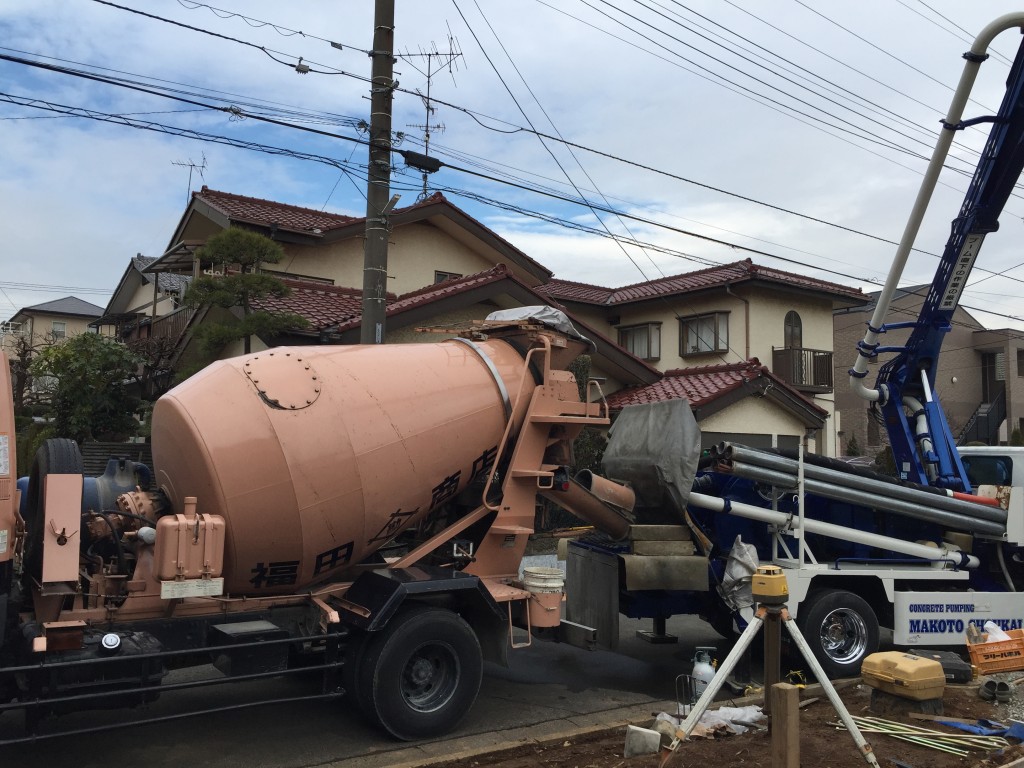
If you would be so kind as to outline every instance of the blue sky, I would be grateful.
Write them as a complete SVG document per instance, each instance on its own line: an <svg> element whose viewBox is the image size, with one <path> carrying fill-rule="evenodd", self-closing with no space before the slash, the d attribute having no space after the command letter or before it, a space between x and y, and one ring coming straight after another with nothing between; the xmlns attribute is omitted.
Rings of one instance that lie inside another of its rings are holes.
<svg viewBox="0 0 1024 768"><path fill-rule="evenodd" d="M435 104L431 153L450 165L631 214L626 221L545 195L447 168L430 178L449 198L565 279L617 286L742 258L867 289L887 272L895 246L778 210L782 208L883 238L898 240L951 93L969 39L997 15L1015 10L1011 2L754 0L562 0L464 0L428 2L397 1L395 40L399 54L393 128L406 134L401 148L422 151L427 52L455 47L462 55L430 81ZM172 87L203 104L230 105L339 135L319 136L7 61L0 61L0 91L18 100L37 99L330 158L334 166L40 111L0 100L2 239L0 315L70 294L103 306L131 256L161 254L186 204L191 163L206 165L192 185L362 216L366 153L357 122L368 119L372 2L274 2L218 0L211 7L183 0L125 0L119 4L168 19L164 22L91 0L9 0L0 7L0 54ZM965 294L964 305L1017 316L1024 271L1019 247L1024 201L1011 199L1000 233L987 241L978 265L1012 276L987 279ZM940 253L967 186L967 176L946 171L917 245ZM996 110L1019 35L1008 31L993 46L998 53L983 68L969 116ZM954 166L972 170L985 133L972 130L958 136ZM396 160L395 188L403 206L415 201L421 179ZM935 257L913 256L904 283L930 282ZM783 258L779 259L696 238L678 230L700 234ZM529 126L586 148L572 150L529 132ZM605 230L657 246L621 245L598 233ZM974 314L991 328L1020 324L978 311ZM301 75L293 69L300 55L315 71ZM190 25L225 37L209 35L168 22Z"/></svg>

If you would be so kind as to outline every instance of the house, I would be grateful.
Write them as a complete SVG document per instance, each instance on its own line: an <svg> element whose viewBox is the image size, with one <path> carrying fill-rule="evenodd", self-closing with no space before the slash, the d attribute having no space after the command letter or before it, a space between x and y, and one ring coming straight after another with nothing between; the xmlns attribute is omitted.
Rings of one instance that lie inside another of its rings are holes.
<svg viewBox="0 0 1024 768"><path fill-rule="evenodd" d="M277 241L286 253L283 263L267 266L265 271L295 279L325 280L334 285L357 288L363 285L365 219L352 217L212 190L205 186L195 193L170 239L166 253L147 269L152 272L174 271L194 275L203 267L193 258L197 246L216 233L232 225L252 229ZM388 291L399 295L452 278L473 274L502 263L519 279L533 288L550 280L550 271L447 200L442 194L437 193L409 207L395 209L389 216Z"/></svg>
<svg viewBox="0 0 1024 768"><path fill-rule="evenodd" d="M553 278L549 270L438 194L389 214L388 292L386 298L387 342L424 339L415 329L434 325L451 332L500 308L549 303L563 308L582 333L596 342L592 373L604 379L603 392L655 386L663 374L674 383L686 380L689 368L735 367L726 373L744 378L744 386L716 393L699 407L712 422L703 425L710 433L750 434L748 442L784 445L812 434L819 450L836 453L832 392L832 310L866 302L859 290L742 261L619 288L608 288ZM252 340L253 350L279 344L358 343L361 318L365 220L204 188L194 193L161 258L142 268L143 273L195 276L210 268L196 256L205 239L229 226L249 228L273 238L285 251L284 261L265 267L292 288L289 297L257 300L254 308L301 315L309 326L274 339ZM148 331L153 338L171 338L176 351L175 366L193 368L199 361L192 334L202 323L217 319L217 313L183 307L151 320ZM771 414L750 403L733 403L732 398L766 395ZM241 354L240 343L224 349L219 356Z"/></svg>
<svg viewBox="0 0 1024 768"><path fill-rule="evenodd" d="M189 279L210 267L195 255L206 238L229 226L245 227L272 237L285 250L285 259L262 270L279 277L292 291L283 299L267 298L255 302L253 309L295 313L308 321L308 328L270 340L252 339L252 350L280 344L358 343L361 318L365 220L202 188L194 194L171 238L166 254L140 268L140 275ZM390 213L387 308L387 341L435 340L414 330L421 326L461 327L498 309L552 302L535 290L551 278L551 272L437 193L423 201ZM162 314L170 305L157 303L161 288L150 299L133 272L134 259L108 308L114 314L138 307L155 311L156 317L142 318L130 338L170 339L176 350L170 363L178 369L194 367L203 360L192 340L196 328L219 312L182 306ZM659 377L658 370L620 349L611 339L592 328L579 329L597 342L593 373L606 379L605 387L651 383ZM241 354L241 342L222 350L221 357Z"/></svg>
<svg viewBox="0 0 1024 768"><path fill-rule="evenodd" d="M731 366L762 368L814 407L780 432L782 424L748 420L739 410L729 409L729 419L719 416L714 425L700 424L704 430L762 435L755 443L771 437L778 443L803 438L805 428L814 433L814 450L835 456L838 426L834 415L832 311L862 305L868 300L858 289L759 265L747 260L616 288L553 279L539 291L563 304L572 312L654 367L683 381L691 369L732 370ZM827 414L825 422L813 415L817 408Z"/></svg>
<svg viewBox="0 0 1024 768"><path fill-rule="evenodd" d="M191 277L169 272L151 273L144 270L158 259L137 254L129 262L104 311L101 321L116 327L118 337L125 337L134 329L151 323L156 319L169 314L180 306ZM144 336L148 332L142 331L135 334Z"/></svg>
<svg viewBox="0 0 1024 768"><path fill-rule="evenodd" d="M743 362L669 370L654 384L622 388L608 397L609 408L614 413L629 405L654 403L672 399L687 399L701 430L701 448L706 449L726 440L758 448L798 449L801 438L808 432L817 433L825 429L829 412L774 374L756 358Z"/></svg>
<svg viewBox="0 0 1024 768"><path fill-rule="evenodd" d="M97 331L110 332L108 327L95 328L90 326L104 314L102 308L73 296L67 297L20 309L7 321L2 325L2 344L5 351L10 352L13 345L18 338L24 338L34 345L43 344L61 340L81 333Z"/></svg>
<svg viewBox="0 0 1024 768"><path fill-rule="evenodd" d="M1024 332L1012 329L987 330L965 309L958 307L944 341L935 379L935 392L941 402L952 432L960 444L978 442L993 445L1007 442L1014 427L1024 431ZM868 403L852 393L844 377L837 387L836 406L841 416L843 446L848 448L854 439L864 455L872 456L888 444L885 430L872 414ZM842 356L836 370L846 371L856 361L856 344L862 339L880 293L867 293L870 303L861 306L836 309L833 318L836 351ZM886 322L916 321L930 285L919 285L898 290L894 295ZM909 337L910 329L892 329L883 336L884 346L899 346ZM880 362L869 363L868 385L873 384ZM881 364L890 356L880 355Z"/></svg>
<svg viewBox="0 0 1024 768"><path fill-rule="evenodd" d="M67 297L20 309L7 321L0 325L0 346L9 357L11 365L13 390L16 407L21 407L28 402L31 392L28 365L35 350L43 346L54 343L81 333L94 332L112 333L112 326L95 324L103 314L102 308L73 296Z"/></svg>

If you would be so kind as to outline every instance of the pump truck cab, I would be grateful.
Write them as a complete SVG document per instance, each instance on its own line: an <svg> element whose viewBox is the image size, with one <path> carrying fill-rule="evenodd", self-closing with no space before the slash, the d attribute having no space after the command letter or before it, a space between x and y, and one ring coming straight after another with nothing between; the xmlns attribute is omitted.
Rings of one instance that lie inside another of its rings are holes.
<svg viewBox="0 0 1024 768"><path fill-rule="evenodd" d="M116 461L102 478L84 478L79 450L72 440L47 440L37 452L19 505L9 367L3 358L0 397L0 710L24 710L28 740L60 732L50 718L68 711L137 706L190 684L167 679L177 666L213 664L216 681L251 680L298 671L319 673L319 686L298 698L348 698L372 721L400 740L434 736L453 727L476 699L484 659L506 662L506 649L536 635L586 642L586 628L561 627L560 611L535 608L553 601L550 588L534 597L518 579L520 562L533 525L537 492L567 485L571 442L585 425L608 425L603 398L593 381L588 404L566 366L589 346L558 312L535 308L487 322L465 337L423 344L275 349L215 363L159 399L153 413L153 471ZM583 518L621 534L626 511L577 486L572 494ZM629 498L628 489L616 488L616 499Z"/></svg>

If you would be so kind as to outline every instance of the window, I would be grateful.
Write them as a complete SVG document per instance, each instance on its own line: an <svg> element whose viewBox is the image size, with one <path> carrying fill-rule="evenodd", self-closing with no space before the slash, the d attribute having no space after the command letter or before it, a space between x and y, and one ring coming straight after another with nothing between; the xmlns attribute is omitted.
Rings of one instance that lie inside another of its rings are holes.
<svg viewBox="0 0 1024 768"><path fill-rule="evenodd" d="M434 275L434 285L449 280L457 279L463 277L463 275L459 273L440 271L435 270Z"/></svg>
<svg viewBox="0 0 1024 768"><path fill-rule="evenodd" d="M661 323L648 323L641 325L619 328L619 345L637 357L646 360L658 360L660 356L660 340Z"/></svg>
<svg viewBox="0 0 1024 768"><path fill-rule="evenodd" d="M962 456L962 460L970 482L975 487L982 484L993 485L1010 485L1012 481L1012 472L1013 460L1008 456L982 455Z"/></svg>
<svg viewBox="0 0 1024 768"><path fill-rule="evenodd" d="M1017 357L1017 377L1024 377L1024 348L1018 348L1016 353Z"/></svg>
<svg viewBox="0 0 1024 768"><path fill-rule="evenodd" d="M798 313L794 311L790 311L785 315L784 326L784 348L789 349L797 349L802 348L802 322Z"/></svg>
<svg viewBox="0 0 1024 768"><path fill-rule="evenodd" d="M66 338L66 322L60 321L52 321L51 326L51 335L54 340L60 340Z"/></svg>
<svg viewBox="0 0 1024 768"><path fill-rule="evenodd" d="M689 355L713 352L723 352L728 350L728 312L720 312L680 319L681 329L681 346L680 355L684 357Z"/></svg>

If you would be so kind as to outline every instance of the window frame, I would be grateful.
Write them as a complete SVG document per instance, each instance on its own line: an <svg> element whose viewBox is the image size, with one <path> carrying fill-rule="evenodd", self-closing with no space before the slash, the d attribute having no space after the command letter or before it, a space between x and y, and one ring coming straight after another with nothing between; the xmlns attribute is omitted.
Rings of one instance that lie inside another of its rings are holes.
<svg viewBox="0 0 1024 768"><path fill-rule="evenodd" d="M55 341L67 339L67 322L65 321L52 320L50 332L51 338ZM58 335L57 325L61 326L59 333Z"/></svg>
<svg viewBox="0 0 1024 768"><path fill-rule="evenodd" d="M784 319L784 338L783 349L803 349L802 328L802 319L799 313L794 310L789 310ZM798 338L794 339L800 343L793 344L794 336Z"/></svg>
<svg viewBox="0 0 1024 768"><path fill-rule="evenodd" d="M724 353L729 351L729 311L713 311L687 316L679 317L679 354L682 358ZM712 348L694 350L688 349L689 328L691 324L706 320L714 318L715 337Z"/></svg>
<svg viewBox="0 0 1024 768"><path fill-rule="evenodd" d="M658 361L661 357L661 339L662 321L651 321L649 322L632 324L618 327L618 345L631 354L645 361ZM624 335L630 335L640 331L647 331L646 347L649 354L645 356L633 351L624 339Z"/></svg>
<svg viewBox="0 0 1024 768"><path fill-rule="evenodd" d="M433 284L435 285L451 280L461 279L464 275L460 273L457 273L434 269L434 280Z"/></svg>

